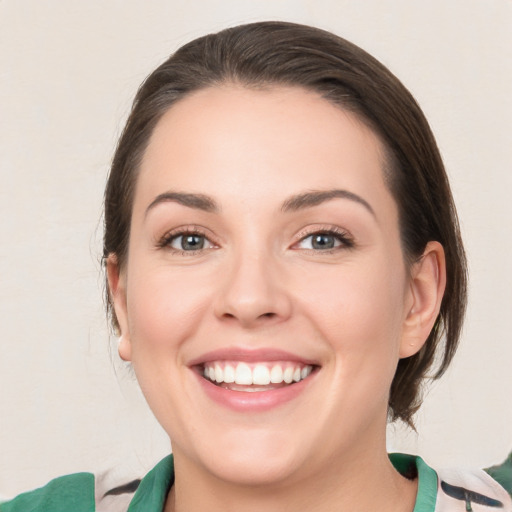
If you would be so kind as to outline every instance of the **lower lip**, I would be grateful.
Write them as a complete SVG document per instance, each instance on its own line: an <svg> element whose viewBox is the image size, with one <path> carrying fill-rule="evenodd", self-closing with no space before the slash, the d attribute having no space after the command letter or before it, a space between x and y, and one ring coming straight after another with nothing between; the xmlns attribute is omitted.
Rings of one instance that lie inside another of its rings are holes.
<svg viewBox="0 0 512 512"><path fill-rule="evenodd" d="M201 386L210 399L223 406L239 412L263 412L287 403L298 397L306 388L314 377L316 373L316 371L305 379L297 383L291 384L285 387L264 391L247 392L230 390L216 385L203 377L198 372L196 374Z"/></svg>

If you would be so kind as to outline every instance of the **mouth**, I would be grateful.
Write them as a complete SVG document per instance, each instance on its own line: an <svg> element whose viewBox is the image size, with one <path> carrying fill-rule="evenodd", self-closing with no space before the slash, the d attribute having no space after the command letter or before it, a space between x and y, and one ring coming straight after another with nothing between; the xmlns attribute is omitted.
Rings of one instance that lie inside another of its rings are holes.
<svg viewBox="0 0 512 512"><path fill-rule="evenodd" d="M210 400L237 413L262 413L284 405L304 396L309 404L312 399L310 394L305 395L307 389L311 387L321 369L319 361L307 359L292 353L272 348L260 349L249 349L238 347L226 347L227 348L212 351L189 362L189 367L195 374L201 389Z"/></svg>
<svg viewBox="0 0 512 512"><path fill-rule="evenodd" d="M316 370L318 366L292 361L270 361L252 362L225 360L216 360L207 362L198 366L199 373L208 381L219 387L232 391L245 392L266 392L292 386L305 380Z"/></svg>

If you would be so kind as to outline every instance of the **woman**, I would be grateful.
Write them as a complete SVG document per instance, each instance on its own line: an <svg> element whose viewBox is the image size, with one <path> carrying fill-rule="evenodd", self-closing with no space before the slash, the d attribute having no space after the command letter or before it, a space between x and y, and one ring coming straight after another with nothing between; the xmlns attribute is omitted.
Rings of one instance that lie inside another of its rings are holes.
<svg viewBox="0 0 512 512"><path fill-rule="evenodd" d="M137 483L106 492L87 474L70 476L3 506L0 511L25 510L39 499L33 510L104 510L156 511L237 510L359 510L420 511L512 509L508 494L486 473L439 475L417 457L386 454L385 433L387 418L412 424L413 415L421 403L420 386L427 375L441 376L455 355L466 302L466 265L455 209L439 152L424 116L410 94L390 72L362 50L336 36L310 27L270 22L237 27L190 42L152 73L141 87L115 154L105 196L104 258L106 266L109 311L119 338L119 356L131 362L149 405L172 441L173 453L144 478L131 498Z"/></svg>

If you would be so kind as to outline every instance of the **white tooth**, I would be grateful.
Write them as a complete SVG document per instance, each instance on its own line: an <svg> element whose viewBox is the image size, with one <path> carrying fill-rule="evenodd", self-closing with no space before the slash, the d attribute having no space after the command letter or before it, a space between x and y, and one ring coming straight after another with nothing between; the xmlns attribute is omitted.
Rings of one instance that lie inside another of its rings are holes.
<svg viewBox="0 0 512 512"><path fill-rule="evenodd" d="M247 364L243 363L239 363L236 368L235 375L235 383L241 385L252 385L253 380L252 379L252 373L250 368Z"/></svg>
<svg viewBox="0 0 512 512"><path fill-rule="evenodd" d="M215 379L217 383L220 383L224 381L224 377L222 369L217 363L215 366Z"/></svg>
<svg viewBox="0 0 512 512"><path fill-rule="evenodd" d="M282 383L283 381L283 371L281 366L280 365L276 365L274 366L273 366L271 371L270 374L270 382L276 384Z"/></svg>
<svg viewBox="0 0 512 512"><path fill-rule="evenodd" d="M240 391L245 392L250 392L248 393L256 392L260 392L264 390L266 390L259 387L249 386L242 389L240 389Z"/></svg>
<svg viewBox="0 0 512 512"><path fill-rule="evenodd" d="M210 366L208 369L208 374L209 378L211 381L215 381L215 371L214 367Z"/></svg>
<svg viewBox="0 0 512 512"><path fill-rule="evenodd" d="M257 364L254 369L252 373L253 373L252 378L252 383L256 385L268 385L270 382L270 372L267 367L263 365Z"/></svg>
<svg viewBox="0 0 512 512"><path fill-rule="evenodd" d="M301 371L300 367L296 367L293 374L293 379L295 382L299 382L301 379Z"/></svg>
<svg viewBox="0 0 512 512"><path fill-rule="evenodd" d="M203 373L204 377L208 378L209 376L209 372L207 367L205 366L203 370Z"/></svg>
<svg viewBox="0 0 512 512"><path fill-rule="evenodd" d="M294 370L293 367L287 367L284 372L283 378L284 382L288 384L292 382L293 380L293 374Z"/></svg>
<svg viewBox="0 0 512 512"><path fill-rule="evenodd" d="M224 382L227 383L231 383L235 382L235 371L232 365L226 365L224 369Z"/></svg>
<svg viewBox="0 0 512 512"><path fill-rule="evenodd" d="M312 370L312 366L309 366L309 365L302 368L301 373L301 379L305 379L310 374Z"/></svg>

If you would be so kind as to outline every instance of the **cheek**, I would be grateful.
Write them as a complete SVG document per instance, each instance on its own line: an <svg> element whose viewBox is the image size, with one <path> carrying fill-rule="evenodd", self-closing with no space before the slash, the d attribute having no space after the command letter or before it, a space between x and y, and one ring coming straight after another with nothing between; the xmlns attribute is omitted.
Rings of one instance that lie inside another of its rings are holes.
<svg viewBox="0 0 512 512"><path fill-rule="evenodd" d="M320 332L322 338L329 341L330 349L343 361L350 359L350 363L344 371L358 372L363 365L371 363L386 368L386 373L393 372L397 362L403 315L404 303L405 273L401 266L391 267L384 258L380 264L374 260L372 264L320 269L318 275L303 282L298 296L307 297L307 302L302 303L302 309L310 318Z"/></svg>
<svg viewBox="0 0 512 512"><path fill-rule="evenodd" d="M130 334L135 355L143 350L162 351L173 350L184 340L192 336L199 323L199 319L203 317L211 301L211 289L202 272L192 268L174 269L164 265L153 264L146 269L142 266L135 263L132 267L137 270L128 275L127 304Z"/></svg>

